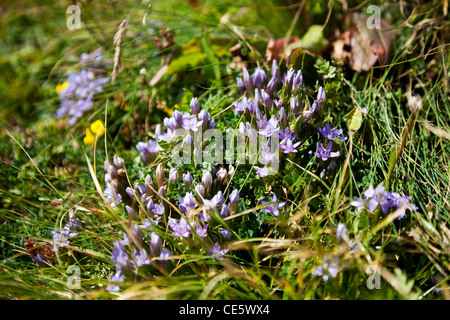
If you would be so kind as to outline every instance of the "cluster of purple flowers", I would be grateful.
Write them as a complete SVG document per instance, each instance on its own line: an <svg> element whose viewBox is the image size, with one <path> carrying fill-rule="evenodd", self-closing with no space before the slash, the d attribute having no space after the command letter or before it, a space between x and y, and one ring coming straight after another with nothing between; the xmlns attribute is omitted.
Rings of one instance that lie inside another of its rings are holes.
<svg viewBox="0 0 450 320"><path fill-rule="evenodd" d="M215 129L215 122L211 117L207 110L201 110L198 99L194 97L191 101L190 105L191 109L191 113L187 112L182 113L176 109L173 113L171 117L166 117L163 121L166 131L163 128L159 123L156 127L155 130L156 141L150 140L147 142L139 142L136 147L141 154L142 160L147 164L152 162L156 159L158 152L163 149L158 143L167 143L172 141L181 135L177 134L177 129L183 129L189 132L184 138L184 143L191 147L194 145L193 133L199 130L203 132L208 129Z"/></svg>
<svg viewBox="0 0 450 320"><path fill-rule="evenodd" d="M69 121L70 125L74 125L83 114L83 112L92 108L93 104L94 95L99 92L102 92L104 85L111 80L107 77L98 77L96 71L90 68L87 68L72 74L68 77L64 87L58 92L60 101L60 106L54 115L57 117L61 117L65 115L71 116ZM101 52L95 52L91 55L85 54L81 54L80 63L86 67L98 68L101 63Z"/></svg>
<svg viewBox="0 0 450 320"><path fill-rule="evenodd" d="M303 85L303 76L301 70L289 69L281 78L278 63L274 60L272 64L271 76L270 81L263 69L257 67L251 77L246 67L243 71L243 78L237 77L238 88L242 96L238 101L233 102L235 113L245 117L245 123L241 122L239 126L240 133L247 135L250 139L258 133L268 138L267 145L260 146L260 151L264 166L255 168L257 176L264 177L270 173L272 167L278 166L279 162L278 150L272 151L270 137L277 133L281 140L279 147L284 155L296 153L301 141L296 141L297 133L317 119L323 109L325 101L325 92L323 88L319 88L316 99L310 104L307 97L300 102L300 98ZM323 160L337 155L331 151L332 143L325 148L320 145L318 154ZM330 134L336 136L343 132L337 133L334 128ZM329 129L323 133L329 134Z"/></svg>
<svg viewBox="0 0 450 320"><path fill-rule="evenodd" d="M77 231L76 230L81 228L82 224L80 220L76 217L73 211L69 211L69 217L68 221L62 229L52 230L51 233L55 243L57 244L59 243L63 243L68 244L71 238L78 235Z"/></svg>
<svg viewBox="0 0 450 320"><path fill-rule="evenodd" d="M178 219L170 218L168 224L174 236L188 239L191 235L195 237L204 238L208 238L208 229L211 223L215 223L211 220L211 215L216 214L222 218L226 218L238 210L239 193L237 189L232 190L228 198L228 203L225 203L223 192L219 189L214 195L213 190L216 190L230 180L235 169L230 166L228 172L224 167L218 170L214 170L213 174L206 169L203 173L201 183L193 187L192 177L189 173L183 174L183 183L190 189L194 188L194 192L187 192L183 197L179 197L179 208L183 215ZM213 248L208 248L213 260L218 259L229 250L220 250L220 246L217 240ZM232 233L228 230L221 228L219 232L223 239L228 240L232 237ZM217 238L214 234L212 237Z"/></svg>
<svg viewBox="0 0 450 320"><path fill-rule="evenodd" d="M111 256L111 261L116 262L116 272L110 279L111 281L116 283L124 281L127 277L131 277L136 269L143 266L151 265L151 259L158 257L156 260L161 268L166 268L168 261L173 254L166 248L161 249L162 245L162 241L159 235L153 232L150 234L150 243L147 249L144 246L143 236L141 229L143 227L133 223L130 228L130 232L133 238L132 242L124 232L122 240L118 240L114 242L114 249ZM109 284L106 290L109 291L119 291L119 284ZM142 249L135 249L131 255L129 253L129 249L133 248L132 243L133 243Z"/></svg>
<svg viewBox="0 0 450 320"><path fill-rule="evenodd" d="M113 158L113 165L108 161L104 162L105 175L104 179L106 184L106 189L105 187L104 194L108 202L113 206L115 206L122 202L124 196L126 196L125 189L128 182L127 181L126 174L124 168L125 163L124 159L116 155Z"/></svg>
<svg viewBox="0 0 450 320"><path fill-rule="evenodd" d="M358 211L365 209L372 213L379 207L385 215L389 212L390 208L394 208L396 210L400 210L399 214L398 219L400 219L404 216L407 209L410 210L415 211L419 208L409 202L413 199L409 196L402 196L396 192L392 192L386 191L384 187L381 185L375 188L371 187L367 190L363 192L364 198L357 198L353 201L351 203L352 206L356 207Z"/></svg>
<svg viewBox="0 0 450 320"><path fill-rule="evenodd" d="M340 264L339 257L334 255L328 254L326 255L325 255L323 259L322 264L315 268L311 273L313 275L317 276L321 276L324 281L328 281L330 276L334 279L342 268L342 265Z"/></svg>
<svg viewBox="0 0 450 320"><path fill-rule="evenodd" d="M218 233L209 234L211 222L211 214L216 213L224 218L237 211L239 197L238 190L234 189L230 194L226 204L221 188L228 185L234 173L234 167L216 169L211 172L205 169L200 183L194 186L194 179L189 172L183 173L181 182L176 168L170 168L168 181L161 163L156 167L154 181L149 174L145 176L144 184L136 184L133 188L125 186L120 177L124 167L124 161L120 157L114 156L114 165L105 163L107 187L105 193L113 204L117 205L122 202L122 195L127 195L131 201L131 205L124 205L132 223L130 231L133 236L133 242L139 244L135 247L141 248L131 252L132 246L131 241L124 233L124 239L115 242L111 260L116 263L116 272L111 278L111 282L122 282L134 272L137 267L149 265L152 258L160 256L157 260L160 266L164 266L164 259L171 256L171 252L166 249L161 249L162 241L155 231L162 220L167 222L173 236L182 238L197 237L209 242L208 237L214 240L207 249L214 261L221 260L229 249L220 249L218 234L225 240L230 240L232 236L231 231L221 228L217 229ZM169 188L171 188L179 182L183 183L187 191L184 195L179 197L179 208L182 214L177 220L166 215L165 198ZM149 230L151 239L149 249L143 249L143 230ZM116 284L108 286L108 291L117 291L120 287ZM138 208L133 208L135 203L139 203Z"/></svg>

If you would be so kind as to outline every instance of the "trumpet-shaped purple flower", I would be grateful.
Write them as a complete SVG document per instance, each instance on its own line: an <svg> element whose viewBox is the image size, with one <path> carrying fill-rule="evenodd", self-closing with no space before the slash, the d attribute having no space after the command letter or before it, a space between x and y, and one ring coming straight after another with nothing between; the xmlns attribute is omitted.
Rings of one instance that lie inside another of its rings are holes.
<svg viewBox="0 0 450 320"><path fill-rule="evenodd" d="M175 236L188 238L186 237L189 237L191 231L191 227L187 222L184 217L181 217L181 218L178 222L174 219L170 218L169 221L169 227L172 229L174 237Z"/></svg>
<svg viewBox="0 0 450 320"><path fill-rule="evenodd" d="M279 127L278 120L273 114L269 121L263 120L265 119L260 119L258 123L259 123L259 129L260 129L259 133L267 137L271 137L271 136L279 131Z"/></svg>
<svg viewBox="0 0 450 320"><path fill-rule="evenodd" d="M231 213L235 213L238 209L239 193L237 189L234 189L231 193L229 197L229 204L228 206Z"/></svg>
<svg viewBox="0 0 450 320"><path fill-rule="evenodd" d="M316 269L311 272L312 275L321 276L324 281L327 281L329 278L329 276L335 278L342 267L341 266L339 262L339 257L332 255L326 255L324 258L323 264L317 267Z"/></svg>
<svg viewBox="0 0 450 320"><path fill-rule="evenodd" d="M322 136L332 141L337 137L339 140L344 141L348 138L346 137L338 137L344 132L342 131L344 130L335 128L331 129L329 123L326 123L323 128L318 127L318 131L322 134Z"/></svg>
<svg viewBox="0 0 450 320"><path fill-rule="evenodd" d="M213 208L218 206L222 204L224 199L222 191L218 191L218 192L211 200L205 199L203 201L205 206L207 206Z"/></svg>
<svg viewBox="0 0 450 320"><path fill-rule="evenodd" d="M164 205L162 203L160 204L156 204L154 205L154 209L151 211L155 214L160 216L164 215L165 211Z"/></svg>
<svg viewBox="0 0 450 320"><path fill-rule="evenodd" d="M275 216L279 216L279 208L283 207L285 204L285 202L276 203L277 201L277 198L275 194L273 194L272 201L270 202L275 202L275 203L266 207L263 211L267 213L271 213L275 215ZM262 200L261 203L263 204L270 203L267 201Z"/></svg>
<svg viewBox="0 0 450 320"><path fill-rule="evenodd" d="M189 192L182 198L183 197L179 197L179 207L180 209L188 214L192 211L198 206L192 193L193 192Z"/></svg>
<svg viewBox="0 0 450 320"><path fill-rule="evenodd" d="M349 204L353 206L359 211L367 207L368 212L373 212L380 206L383 213L388 214L390 207L401 211L399 215L397 219L401 219L405 214L406 209L413 211L416 211L418 208L414 205L410 203L412 197L406 196L402 196L398 193L385 191L384 186L379 186L375 188L371 187L363 192L365 199L357 198Z"/></svg>
<svg viewBox="0 0 450 320"><path fill-rule="evenodd" d="M156 158L158 154L159 146L155 141L150 140L147 142L140 142L136 145L136 149L141 153L141 157L143 161L147 164L153 162Z"/></svg>
<svg viewBox="0 0 450 320"><path fill-rule="evenodd" d="M133 254L133 258L137 266L140 267L144 265L150 265L150 261L147 256L147 253L145 249L141 249L140 251L134 251Z"/></svg>
<svg viewBox="0 0 450 320"><path fill-rule="evenodd" d="M213 247L214 248L207 248L208 251L211 256L213 261L219 260L223 260L223 256L230 250L226 249L221 250L218 242L217 241Z"/></svg>
<svg viewBox="0 0 450 320"><path fill-rule="evenodd" d="M202 126L202 121L198 122L196 117L191 117L193 118L183 118L182 121L182 128L189 131L197 131L200 126Z"/></svg>
<svg viewBox="0 0 450 320"><path fill-rule="evenodd" d="M208 226L207 222L203 227L200 222L198 222L195 229L196 233L200 238L204 238L207 237L207 232Z"/></svg>
<svg viewBox="0 0 450 320"><path fill-rule="evenodd" d="M256 169L256 174L260 177L262 178L268 176L268 168L265 166L261 168L259 167L255 167Z"/></svg>
<svg viewBox="0 0 450 320"><path fill-rule="evenodd" d="M222 204L222 207L220 212L220 216L223 218L228 217L230 215L230 211L229 207L225 204Z"/></svg>
<svg viewBox="0 0 450 320"><path fill-rule="evenodd" d="M332 144L331 140L326 147L325 149L322 145L322 144L317 143L318 147L318 151L316 154L316 156L320 158L324 161L326 161L330 158L335 157L337 157L341 154L338 152L331 152Z"/></svg>
<svg viewBox="0 0 450 320"><path fill-rule="evenodd" d="M301 141L298 142L293 144L293 141L290 139L285 139L287 140L283 140L281 144L280 142L280 149L281 147L284 151L282 152L286 154L291 153L297 153L296 147L297 148L299 144L300 146Z"/></svg>

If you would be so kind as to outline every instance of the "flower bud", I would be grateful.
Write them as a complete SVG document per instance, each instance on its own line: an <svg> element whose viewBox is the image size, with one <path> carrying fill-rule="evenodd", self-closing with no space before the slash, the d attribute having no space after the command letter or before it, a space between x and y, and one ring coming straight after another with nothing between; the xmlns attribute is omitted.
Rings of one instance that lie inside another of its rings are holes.
<svg viewBox="0 0 450 320"><path fill-rule="evenodd" d="M158 195L161 199L161 200L166 197L167 192L164 187L160 187L160 189L158 191Z"/></svg>
<svg viewBox="0 0 450 320"><path fill-rule="evenodd" d="M125 208L129 215L131 220L137 220L138 218L138 213L132 208L127 205Z"/></svg>
<svg viewBox="0 0 450 320"><path fill-rule="evenodd" d="M207 194L211 191L212 185L212 180L213 182L212 176L210 172L206 170L204 170L202 178L202 185L203 185L205 189L205 193Z"/></svg>
<svg viewBox="0 0 450 320"><path fill-rule="evenodd" d="M225 238L223 239L230 240L232 236L232 233L228 230L221 228L218 229L218 230L220 234Z"/></svg>
<svg viewBox="0 0 450 320"><path fill-rule="evenodd" d="M114 166L117 168L124 168L125 163L124 159L116 155L114 155L113 160Z"/></svg>
<svg viewBox="0 0 450 320"><path fill-rule="evenodd" d="M200 111L200 106L197 98L195 97L194 99L193 97L190 103L190 107L193 115L196 116Z"/></svg>
<svg viewBox="0 0 450 320"><path fill-rule="evenodd" d="M277 61L275 60L273 60L272 63L272 68L271 70L272 74L272 78L276 78L274 79L278 80L280 79L280 72Z"/></svg>
<svg viewBox="0 0 450 320"><path fill-rule="evenodd" d="M227 175L228 181L232 180L235 170L233 166L231 165L229 165L228 173Z"/></svg>
<svg viewBox="0 0 450 320"><path fill-rule="evenodd" d="M223 183L226 183L227 179L227 170L224 168L220 168L216 174L217 180L217 182L219 185Z"/></svg>
<svg viewBox="0 0 450 320"><path fill-rule="evenodd" d="M153 182L153 181L150 175L147 175L144 180L147 192L147 193L151 196L155 195L155 191L154 193L155 188Z"/></svg>
<svg viewBox="0 0 450 320"><path fill-rule="evenodd" d="M273 101L271 96L263 89L261 89L261 97L263 101L264 105L268 111L270 111L272 107Z"/></svg>
<svg viewBox="0 0 450 320"><path fill-rule="evenodd" d="M210 118L210 115L207 110L202 110L198 115L198 120L201 121L202 121L202 131L204 131L209 128L208 127Z"/></svg>
<svg viewBox="0 0 450 320"><path fill-rule="evenodd" d="M183 141L183 143L190 147L192 147L194 143L194 139L191 134L188 133L185 137Z"/></svg>
<svg viewBox="0 0 450 320"><path fill-rule="evenodd" d="M229 198L229 208L231 213L233 213L237 212L238 208L239 194L237 189L234 189L230 195Z"/></svg>
<svg viewBox="0 0 450 320"><path fill-rule="evenodd" d="M183 115L180 111L176 110L175 111L174 110L172 114L173 120L174 118L178 128L179 127L182 125L183 119Z"/></svg>
<svg viewBox="0 0 450 320"><path fill-rule="evenodd" d="M127 187L126 190L125 190L129 197L133 200L135 199L135 193L134 189L130 188L132 187Z"/></svg>
<svg viewBox="0 0 450 320"><path fill-rule="evenodd" d="M175 168L171 168L169 174L169 180L168 178L169 183L173 183L176 184L178 180L178 176L177 169Z"/></svg>
<svg viewBox="0 0 450 320"><path fill-rule="evenodd" d="M296 116L300 115L299 114L299 103L298 98L294 96L294 97L291 98L290 103L290 108L292 113Z"/></svg>
<svg viewBox="0 0 450 320"><path fill-rule="evenodd" d="M162 242L160 236L153 232L154 233L151 233L150 252L150 254L152 257L159 256L161 250Z"/></svg>
<svg viewBox="0 0 450 320"><path fill-rule="evenodd" d="M281 107L280 111L279 122L281 127L285 128L287 125L287 117L284 107Z"/></svg>
<svg viewBox="0 0 450 320"><path fill-rule="evenodd" d="M185 174L183 174L183 182L186 187L187 188L191 188L193 182L193 178L191 174L189 172Z"/></svg>
<svg viewBox="0 0 450 320"><path fill-rule="evenodd" d="M130 228L130 232L132 236L132 240L138 247L142 247L143 246L143 242L142 233L141 229L139 225L135 223L133 223Z"/></svg>
<svg viewBox="0 0 450 320"><path fill-rule="evenodd" d="M146 208L148 214L152 213L154 208L155 208L155 204L152 198L151 197L147 197L146 200L146 206L145 204Z"/></svg>
<svg viewBox="0 0 450 320"><path fill-rule="evenodd" d="M164 185L165 181L165 174L161 163L159 164L158 165L156 171L156 183L158 188L160 188Z"/></svg>
<svg viewBox="0 0 450 320"><path fill-rule="evenodd" d="M257 67L254 72L252 79L254 87L260 89L265 85L266 85L268 79L267 78L265 71L261 68Z"/></svg>
<svg viewBox="0 0 450 320"><path fill-rule="evenodd" d="M243 82L246 89L249 94L251 95L253 92L254 87L253 86L252 80L248 71L244 66L243 70Z"/></svg>
<svg viewBox="0 0 450 320"><path fill-rule="evenodd" d="M157 137L164 134L163 128L162 128L161 124L157 124L155 128L155 136Z"/></svg>
<svg viewBox="0 0 450 320"><path fill-rule="evenodd" d="M220 212L220 216L223 218L228 217L230 215L230 211L228 206L226 204L222 204L222 207Z"/></svg>
<svg viewBox="0 0 450 320"><path fill-rule="evenodd" d="M302 72L303 71L299 70L296 75L295 75L293 79L292 88L293 92L297 92L301 88L303 84L303 79Z"/></svg>
<svg viewBox="0 0 450 320"><path fill-rule="evenodd" d="M169 259L172 257L172 253L167 249L165 248L161 250L160 255L161 260L159 261L162 268L165 269L167 268L170 261Z"/></svg>
<svg viewBox="0 0 450 320"><path fill-rule="evenodd" d="M201 201L205 194L205 190L204 186L200 184L195 187L195 193L199 199L198 198L199 202L204 202L202 201Z"/></svg>

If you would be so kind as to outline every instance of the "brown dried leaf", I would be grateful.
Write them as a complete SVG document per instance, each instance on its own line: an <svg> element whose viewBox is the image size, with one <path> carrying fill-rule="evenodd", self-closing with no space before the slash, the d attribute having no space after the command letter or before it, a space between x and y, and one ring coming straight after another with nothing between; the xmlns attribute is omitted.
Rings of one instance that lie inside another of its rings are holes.
<svg viewBox="0 0 450 320"><path fill-rule="evenodd" d="M358 72L365 71L369 71L378 61L381 66L388 62L391 51L393 33L385 20L381 19L381 29L371 29L367 26L368 16L362 13L352 13L350 16L353 26L341 35L340 35L332 42L331 57L341 60L353 70Z"/></svg>

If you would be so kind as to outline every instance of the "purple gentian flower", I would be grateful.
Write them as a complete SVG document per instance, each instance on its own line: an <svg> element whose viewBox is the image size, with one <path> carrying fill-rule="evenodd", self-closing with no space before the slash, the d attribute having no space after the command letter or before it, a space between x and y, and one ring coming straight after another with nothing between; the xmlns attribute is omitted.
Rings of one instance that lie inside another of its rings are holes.
<svg viewBox="0 0 450 320"><path fill-rule="evenodd" d="M198 206L192 193L193 192L187 192L184 198L180 197L179 198L179 203L180 203L179 207L180 209L188 214L192 211Z"/></svg>
<svg viewBox="0 0 450 320"><path fill-rule="evenodd" d="M213 261L219 260L223 260L223 256L230 250L226 249L220 250L220 246L218 242L216 242L213 248L209 248L207 249L212 258Z"/></svg>
<svg viewBox="0 0 450 320"><path fill-rule="evenodd" d="M203 201L205 206L211 207L215 207L220 205L223 203L223 199L224 200L222 191L218 191L218 192L211 200L205 199Z"/></svg>
<svg viewBox="0 0 450 320"><path fill-rule="evenodd" d="M368 208L369 212L374 212L378 205L381 205L382 211L386 214L389 210L391 203L387 197L386 196L385 188L383 186L379 186L374 189L371 187L363 193L368 203L367 210Z"/></svg>
<svg viewBox="0 0 450 320"><path fill-rule="evenodd" d="M279 208L283 207L285 204L285 202L280 202L282 203L276 203L272 205L267 206L263 211L267 213L272 213L276 216L279 216ZM277 199L276 194L273 194L272 201L270 202L277 202ZM263 204L270 203L267 201L262 200L261 203Z"/></svg>
<svg viewBox="0 0 450 320"><path fill-rule="evenodd" d="M150 265L150 261L147 257L147 253L145 249L141 249L138 253L138 251L134 251L133 254L133 258L137 266L139 267L143 265Z"/></svg>
<svg viewBox="0 0 450 320"><path fill-rule="evenodd" d="M278 120L273 114L271 118L269 121L262 119L259 122L259 129L260 129L259 133L267 137L270 137L275 133L279 131L279 127Z"/></svg>
<svg viewBox="0 0 450 320"><path fill-rule="evenodd" d="M291 153L297 153L297 150L295 149L301 142L302 141L296 142L298 143L293 144L291 139L286 139L284 143L280 144L280 149L281 147L284 151L282 152L286 154Z"/></svg>
<svg viewBox="0 0 450 320"><path fill-rule="evenodd" d="M263 168L255 167L256 169L256 174L260 177L264 177L268 176L268 169L265 165Z"/></svg>
<svg viewBox="0 0 450 320"><path fill-rule="evenodd" d="M165 211L164 205L161 203L160 205L156 204L154 205L154 209L151 211L155 214L160 216L164 215Z"/></svg>
<svg viewBox="0 0 450 320"><path fill-rule="evenodd" d="M355 200L350 203L350 205L356 207L358 212L362 210L364 208L365 204L365 203L362 198L356 198Z"/></svg>
<svg viewBox="0 0 450 320"><path fill-rule="evenodd" d="M198 127L202 125L202 122L198 122L196 117L191 117L193 118L183 118L182 123L182 128L189 131L194 131L194 132L198 130Z"/></svg>
<svg viewBox="0 0 450 320"><path fill-rule="evenodd" d="M318 127L318 131L322 134L322 136L332 141L337 137L337 138L342 141L344 141L348 138L346 137L338 137L340 135L344 132L343 131L342 129L338 130L335 128L331 129L329 123L326 123L323 128Z"/></svg>
<svg viewBox="0 0 450 320"><path fill-rule="evenodd" d="M202 227L201 223L199 221L196 225L196 229L195 230L197 235L201 238L203 238L207 237L207 233L208 225L207 223Z"/></svg>
<svg viewBox="0 0 450 320"><path fill-rule="evenodd" d="M172 229L174 237L175 236L188 238L191 230L190 226L187 222L184 217L181 217L181 218L178 223L175 219L170 218L169 221L169 227Z"/></svg>
<svg viewBox="0 0 450 320"><path fill-rule="evenodd" d="M326 147L327 148L323 148L322 144L317 143L318 147L318 151L316 154L316 156L320 158L324 161L326 161L330 158L333 157L337 157L341 154L338 152L331 152L332 144L331 140Z"/></svg>

